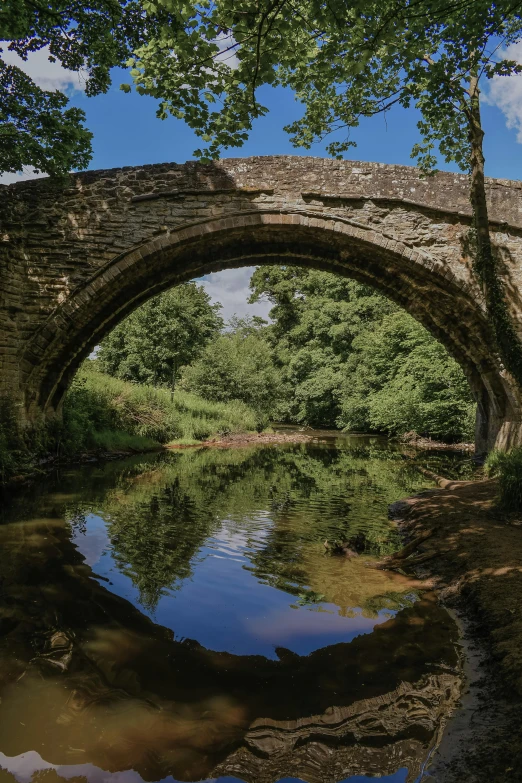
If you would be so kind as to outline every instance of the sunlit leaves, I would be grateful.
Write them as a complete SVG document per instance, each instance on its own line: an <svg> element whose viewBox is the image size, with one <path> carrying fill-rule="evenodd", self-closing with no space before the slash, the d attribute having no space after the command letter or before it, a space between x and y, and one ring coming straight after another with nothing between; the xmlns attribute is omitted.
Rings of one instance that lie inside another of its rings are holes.
<svg viewBox="0 0 522 783"><path fill-rule="evenodd" d="M160 5L174 14L180 25L162 29L160 37L152 37L138 50L136 82L140 91L166 101L159 115L181 117L205 140L207 147L196 152L197 157L216 158L223 148L241 146L251 130L253 121L267 112L257 99L261 85L285 86L293 90L304 107L304 115L286 128L294 145L306 148L334 133L327 151L341 157L357 140L349 131L357 128L362 118L385 112L395 104L420 110L419 141L413 152L426 172L434 167L437 151L466 170L468 163L468 139L462 112L470 70L477 67L485 78L519 72L520 65L499 58L495 46L503 35L507 44L521 36L520 16L505 3L486 0L465 0L457 5L438 0L411 3L407 0L357 0L322 3L318 0L281 0L220 0L198 4L173 0L159 0L145 6L157 14Z"/></svg>
<svg viewBox="0 0 522 783"><path fill-rule="evenodd" d="M59 92L47 92L36 86L28 76L16 67L7 65L0 60L0 163L3 171L16 172L22 170L24 166L30 166L37 172L44 172L59 175L74 168L85 168L89 160L92 134L83 127L84 112L77 108L67 108L68 98Z"/></svg>
<svg viewBox="0 0 522 783"><path fill-rule="evenodd" d="M170 387L176 382L182 367L197 358L207 343L221 329L222 321L218 313L219 306L213 305L203 288L193 283L186 283L150 300L139 308L113 330L104 340L99 350L99 363L104 371L116 377L135 382Z"/></svg>
<svg viewBox="0 0 522 783"><path fill-rule="evenodd" d="M51 62L58 62L66 69L80 73L86 94L92 96L108 91L111 81L111 69L115 66L124 66L132 53L146 41L156 39L163 29L173 30L177 22L163 5L132 0L92 0L88 3L77 0L50 0L44 3L34 3L27 0L4 0L0 6L0 33L3 49L7 47L25 60L31 53L46 48ZM64 175L72 169L86 167L91 157L91 134L83 125L85 114L77 108L67 108L68 98L60 92L45 92L21 70L7 65L0 57L0 171L17 171L26 166L54 175ZM130 85L121 85L124 92L130 92Z"/></svg>

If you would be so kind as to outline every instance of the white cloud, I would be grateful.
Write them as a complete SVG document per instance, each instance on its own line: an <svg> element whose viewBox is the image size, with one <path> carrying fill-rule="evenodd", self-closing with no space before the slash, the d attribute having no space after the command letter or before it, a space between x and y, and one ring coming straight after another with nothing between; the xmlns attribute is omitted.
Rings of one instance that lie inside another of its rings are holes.
<svg viewBox="0 0 522 783"><path fill-rule="evenodd" d="M510 76L496 76L490 81L489 89L485 95L485 101L492 105L496 105L505 115L508 128L516 130L518 143L522 143L522 74L514 74ZM500 57L522 63L522 41L510 45L499 53Z"/></svg>
<svg viewBox="0 0 522 783"><path fill-rule="evenodd" d="M231 69L235 70L239 65L239 61L236 55L236 41L232 35L227 35L223 32L215 39L215 43L219 46L220 50L215 59L220 62L226 63Z"/></svg>
<svg viewBox="0 0 522 783"><path fill-rule="evenodd" d="M227 322L234 314L240 317L257 315L267 319L269 311L273 305L267 301L262 301L250 305L247 300L250 295L249 282L254 269L252 266L238 269L232 269L210 274L198 280L199 284L203 285L213 302L218 302L222 304L222 316Z"/></svg>
<svg viewBox="0 0 522 783"><path fill-rule="evenodd" d="M4 184L6 185L32 179L44 177L48 175L41 173L36 173L33 169L27 168L25 170L20 172L14 173L7 172L0 175L0 184Z"/></svg>
<svg viewBox="0 0 522 783"><path fill-rule="evenodd" d="M49 61L49 49L45 47L38 51L30 53L26 62L14 52L7 50L8 42L2 42L2 52L1 57L7 64L16 66L26 73L38 86L47 91L66 91L70 90L83 91L84 87L84 79L81 72L77 73L64 68L57 62L53 63Z"/></svg>

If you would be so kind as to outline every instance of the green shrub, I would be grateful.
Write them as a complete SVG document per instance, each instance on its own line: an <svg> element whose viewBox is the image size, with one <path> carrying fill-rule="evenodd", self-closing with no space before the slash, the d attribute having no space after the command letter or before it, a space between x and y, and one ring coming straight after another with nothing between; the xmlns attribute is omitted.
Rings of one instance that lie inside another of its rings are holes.
<svg viewBox="0 0 522 783"><path fill-rule="evenodd" d="M507 510L522 510L522 447L518 447L505 452L495 450L488 455L485 465L485 472L489 476L498 478L500 501L501 506Z"/></svg>

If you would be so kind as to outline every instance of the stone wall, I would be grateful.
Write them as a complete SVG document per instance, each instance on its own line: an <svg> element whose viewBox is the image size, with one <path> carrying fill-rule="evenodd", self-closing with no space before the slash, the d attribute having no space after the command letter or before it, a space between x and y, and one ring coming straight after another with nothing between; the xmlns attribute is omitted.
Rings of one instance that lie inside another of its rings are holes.
<svg viewBox="0 0 522 783"><path fill-rule="evenodd" d="M480 404L479 446L517 442L522 437L520 393L499 362L480 292L472 276L462 243L470 223L467 176L442 173L424 180L415 168L302 157L281 156L222 160L214 164L168 164L88 172L73 176L64 188L43 179L0 187L0 391L15 398L23 421L59 411L62 396L81 361L117 322L147 298L181 281L226 267L271 263L301 264L327 269L373 285L409 311L443 342L463 367ZM513 317L522 328L522 182L488 180L492 224Z"/></svg>

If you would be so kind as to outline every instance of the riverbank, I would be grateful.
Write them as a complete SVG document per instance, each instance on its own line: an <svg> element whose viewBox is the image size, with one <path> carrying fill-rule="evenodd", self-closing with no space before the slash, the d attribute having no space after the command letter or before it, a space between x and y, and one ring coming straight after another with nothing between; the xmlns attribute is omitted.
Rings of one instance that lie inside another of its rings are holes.
<svg viewBox="0 0 522 783"><path fill-rule="evenodd" d="M0 489L13 487L38 478L59 466L70 465L79 465L123 459L132 455L169 450L199 449L206 448L235 448L264 445L275 445L310 442L315 438L311 435L297 431L286 433L267 431L265 432L244 432L232 433L223 437L191 442L175 442L167 444L161 444L153 441L148 444L144 438L141 446L138 441L135 446L131 446L109 449L98 448L64 455L53 455L42 458L32 468L9 477L6 481L0 482Z"/></svg>
<svg viewBox="0 0 522 783"><path fill-rule="evenodd" d="M400 435L398 441L408 446L412 446L420 450L437 450L463 452L475 452L475 445L471 442L447 443L448 442L434 440L429 437L424 437L413 431Z"/></svg>
<svg viewBox="0 0 522 783"><path fill-rule="evenodd" d="M497 492L496 481L443 482L443 488L423 492L395 508L401 514L397 524L410 540L431 531L431 536L419 545L418 551L429 558L418 570L418 575L427 580L444 604L454 609L463 620L464 644L473 653L478 653L481 663L473 673L474 682L468 682L469 695L465 697L469 725L463 727L461 714L459 730L453 733L453 720L433 761L428 780L439 783L503 783L522 780L522 514L505 514L494 505ZM470 712L466 699L472 699L474 706ZM454 721L459 726L459 716Z"/></svg>
<svg viewBox="0 0 522 783"><path fill-rule="evenodd" d="M312 435L296 431L286 433L268 431L259 433L255 432L234 433L218 438L213 438L203 441L190 444L172 442L165 447L171 449L196 448L207 448L211 447L224 448L247 446L280 444L309 442L314 439Z"/></svg>
<svg viewBox="0 0 522 783"><path fill-rule="evenodd" d="M65 397L61 418L36 423L26 429L20 426L14 409L8 400L0 400L0 485L43 473L57 464L82 462L111 458L161 449L169 442L200 443L210 438L220 438L233 433L256 432L266 428L268 420L241 402L212 402L179 389L172 393L168 389L132 383L104 374L86 364L78 373Z"/></svg>

